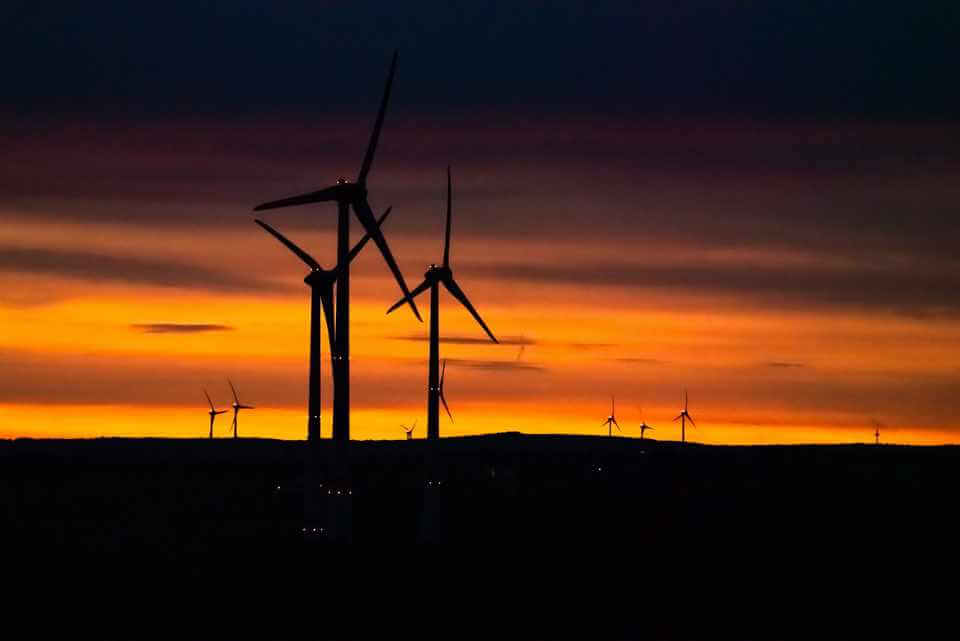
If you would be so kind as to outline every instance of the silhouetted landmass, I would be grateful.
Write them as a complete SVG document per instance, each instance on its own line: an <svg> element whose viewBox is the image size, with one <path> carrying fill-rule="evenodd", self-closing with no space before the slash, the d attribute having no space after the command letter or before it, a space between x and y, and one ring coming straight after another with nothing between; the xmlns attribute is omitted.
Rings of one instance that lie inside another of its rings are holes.
<svg viewBox="0 0 960 641"><path fill-rule="evenodd" d="M715 598L702 592L675 602L664 581L683 584L689 575L678 564L696 558L721 559L737 568L716 578L727 582L751 571L772 570L780 584L796 583L788 565L808 556L836 553L845 560L867 557L884 567L900 550L912 555L920 546L934 547L952 533L952 495L960 448L858 445L725 447L588 436L538 436L512 434L427 440L353 442L344 451L328 440L312 451L306 443L255 439L158 439L22 440L0 442L0 522L8 550L17 550L22 558L90 563L82 578L117 569L139 575L148 561L151 582L202 587L210 579L231 583L310 581L316 594L352 602L382 580L429 589L441 572L463 585L497 584L498 594L533 599L520 585L560 598L591 599L593 613L612 599L621 605L602 619L572 620L533 609L533 601L511 601L526 617L507 630L484 615L467 627L489 638L578 636L682 638L742 637L744 611L754 626L764 614L755 610L733 611L723 623L700 615L675 619L653 605ZM380 552L347 552L327 544L338 525L325 519L348 512L328 507L348 499L353 514L348 531L354 542L371 544ZM747 636L784 638L810 632L799 618ZM447 566L444 556L409 547L416 541L453 543L457 561ZM358 622L325 617L322 628L350 639ZM617 581L651 582L640 609L634 588L613 591ZM305 501L304 488L312 474L324 485ZM247 624L245 618L217 622L220 631ZM460 594L439 591L437 598L460 601ZM373 618L363 624L393 625L394 620ZM335 453L350 465L327 465ZM596 582L609 582L610 594L597 590Z"/></svg>
<svg viewBox="0 0 960 641"><path fill-rule="evenodd" d="M858 445L814 446L707 446L603 437L502 435L425 440L352 442L349 449L349 485L353 502L353 540L393 544L422 540L460 542L604 541L612 532L620 540L643 540L646 546L687 536L775 537L786 543L829 532L832 540L895 535L908 521L911 532L934 527L950 516L936 509L951 491L960 448ZM236 538L299 540L303 524L304 478L307 449L303 442L250 439L107 439L86 440L21 440L1 442L3 529L30 540L89 547L127 544L199 549Z"/></svg>

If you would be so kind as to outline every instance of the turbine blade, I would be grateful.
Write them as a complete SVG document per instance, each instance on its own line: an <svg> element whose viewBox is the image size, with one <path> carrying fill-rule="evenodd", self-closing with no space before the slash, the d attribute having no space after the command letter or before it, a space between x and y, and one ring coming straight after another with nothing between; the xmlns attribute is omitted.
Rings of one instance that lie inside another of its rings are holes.
<svg viewBox="0 0 960 641"><path fill-rule="evenodd" d="M622 433L622 431L619 425L616 420L613 420L613 425L617 427L618 431Z"/></svg>
<svg viewBox="0 0 960 641"><path fill-rule="evenodd" d="M451 168L448 164L447 171L447 198L446 227L444 251L443 263L444 267L449 267L449 254L451 231L452 190Z"/></svg>
<svg viewBox="0 0 960 641"><path fill-rule="evenodd" d="M211 410L215 411L215 407L206 390L204 388L204 393L207 399L210 406Z"/></svg>
<svg viewBox="0 0 960 641"><path fill-rule="evenodd" d="M683 414L679 415L673 419L674 422L681 419L682 415Z"/></svg>
<svg viewBox="0 0 960 641"><path fill-rule="evenodd" d="M329 350L332 357L336 352L336 343L332 291L328 291L327 293L321 296L321 303L324 317L327 328L328 339L329 343Z"/></svg>
<svg viewBox="0 0 960 641"><path fill-rule="evenodd" d="M236 390L229 378L228 379L228 383L232 391L234 399L237 404L239 404L239 402Z"/></svg>
<svg viewBox="0 0 960 641"><path fill-rule="evenodd" d="M688 394L686 388L684 391L684 411L687 411L688 407Z"/></svg>
<svg viewBox="0 0 960 641"><path fill-rule="evenodd" d="M366 183L366 178L371 168L381 131L391 91L397 63L398 51L394 51L392 60L386 83L385 89L369 144L358 176L357 182L362 185Z"/></svg>
<svg viewBox="0 0 960 641"><path fill-rule="evenodd" d="M693 418L688 413L687 415L687 419L692 425L692 426L696 427L696 424Z"/></svg>
<svg viewBox="0 0 960 641"><path fill-rule="evenodd" d="M441 401L451 421L454 422L452 415L448 406L441 388L441 391L439 395Z"/></svg>
<svg viewBox="0 0 960 641"><path fill-rule="evenodd" d="M422 322L421 317L414 301L410 296L410 292L393 256L385 238L377 225L373 214L365 198L353 202L354 210L358 219L376 244L401 289L416 317Z"/></svg>
<svg viewBox="0 0 960 641"><path fill-rule="evenodd" d="M259 211L322 202L326 202L336 200L336 189L332 187L317 191L264 203L257 205L253 211Z"/></svg>
<svg viewBox="0 0 960 641"><path fill-rule="evenodd" d="M348 262L351 262L367 243L370 239L370 234L366 233L363 237L350 251L347 258ZM392 210L392 207L388 207L384 214L377 220L377 228L379 229ZM336 269L342 269L339 264Z"/></svg>
<svg viewBox="0 0 960 641"><path fill-rule="evenodd" d="M270 225L256 218L254 222L264 229L296 255L306 264L314 270L320 270L321 266L317 261L298 246L284 236Z"/></svg>
<svg viewBox="0 0 960 641"><path fill-rule="evenodd" d="M494 343L499 343L486 324L482 319L462 290L452 277L442 279L443 283L449 292L463 304L488 335Z"/></svg>
<svg viewBox="0 0 960 641"><path fill-rule="evenodd" d="M430 283L426 279L410 293L410 298L414 298L425 291L430 287ZM390 307L387 312L388 314L407 302L408 297L403 297Z"/></svg>

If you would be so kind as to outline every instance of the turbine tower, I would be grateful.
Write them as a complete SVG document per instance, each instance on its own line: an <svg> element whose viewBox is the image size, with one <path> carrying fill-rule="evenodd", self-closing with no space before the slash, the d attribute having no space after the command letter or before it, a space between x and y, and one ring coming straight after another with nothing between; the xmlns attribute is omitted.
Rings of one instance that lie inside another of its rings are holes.
<svg viewBox="0 0 960 641"><path fill-rule="evenodd" d="M412 434L415 429L417 421L415 420L412 425L408 427L408 426L401 424L400 427L405 431L406 435L406 440L412 440L413 437Z"/></svg>
<svg viewBox="0 0 960 641"><path fill-rule="evenodd" d="M681 423L681 442L685 444L685 423L688 419L691 423L691 425L695 427L696 425L692 417L688 411L688 398L687 391L684 389L684 407L678 416L673 419L674 422L680 419Z"/></svg>
<svg viewBox="0 0 960 641"><path fill-rule="evenodd" d="M439 439L439 403L442 398L442 381L439 370L439 285L441 284L468 310L494 343L499 343L460 287L454 279L450 265L450 245L452 198L452 181L450 167L447 167L447 210L445 240L442 266L430 264L425 274L424 281L408 295L398 301L388 309L388 314L406 302L412 302L415 297L429 289L431 305L430 320L428 392L428 414L427 439ZM447 402L443 400L445 408Z"/></svg>
<svg viewBox="0 0 960 641"><path fill-rule="evenodd" d="M213 439L213 429L215 417L220 414L226 413L229 410L216 410L206 390L204 388L204 393L208 401L210 408L208 412L210 417L209 426L209 439Z"/></svg>
<svg viewBox="0 0 960 641"><path fill-rule="evenodd" d="M621 429L615 418L615 399L612 395L611 400L611 412L610 414L601 425L604 425L608 427L608 436L612 436L612 427L615 426L617 427L618 431L622 433Z"/></svg>
<svg viewBox="0 0 960 641"><path fill-rule="evenodd" d="M238 438L238 414L241 409L255 409L255 407L251 405L246 405L239 402L238 396L235 388L230 380L228 378L228 383L232 391L234 399L234 403L232 404L233 412L233 421L232 425L233 429L233 437L234 439Z"/></svg>
<svg viewBox="0 0 960 641"><path fill-rule="evenodd" d="M376 244L418 320L422 320L385 238L377 227L374 215L368 201L366 181L371 169L389 100L397 62L398 53L394 52L382 99L368 146L356 182L351 182L341 176L334 185L314 192L261 204L255 207L255 211L323 202L336 202L338 207L338 243L337 264L341 266L336 283L336 341L334 377L336 381L334 409L333 438L338 441L349 441L350 436L349 343L349 255L350 208Z"/></svg>
<svg viewBox="0 0 960 641"><path fill-rule="evenodd" d="M333 270L326 270L310 255L265 222L257 219L253 221L273 236L306 264L311 270L304 280L311 290L310 333L310 350L308 388L308 410L307 441L315 441L321 439L321 424L322 316L326 322L331 359L331 370L335 367L336 348L335 329L333 314L333 286L343 266L338 264ZM366 233L347 255L348 265L359 252L371 237ZM388 208L377 222L378 229L390 213L392 208ZM338 382L334 379L334 389Z"/></svg>

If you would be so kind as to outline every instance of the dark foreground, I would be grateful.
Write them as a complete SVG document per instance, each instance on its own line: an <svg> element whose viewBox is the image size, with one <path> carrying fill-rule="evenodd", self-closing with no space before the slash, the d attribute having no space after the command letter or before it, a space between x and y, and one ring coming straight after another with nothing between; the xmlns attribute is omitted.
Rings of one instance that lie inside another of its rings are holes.
<svg viewBox="0 0 960 641"><path fill-rule="evenodd" d="M609 438L504 434L426 442L356 442L339 452L327 441L311 452L304 443L249 439L227 440L104 439L81 441L17 441L0 443L0 521L6 545L29 564L52 565L52 572L86 562L85 572L145 572L153 583L177 582L181 589L216 578L246 590L261 581L275 581L279 587L309 578L327 629L346 639L354 628L336 628L336 598L362 602L382 585L414 592L396 595L400 612L419 611L435 599L458 599L453 586L490 584L485 601L470 601L483 612L508 594L526 601L548 595L609 607L614 614L589 623L593 635L681 637L744 636L743 621L696 618L656 620L642 612L669 583L677 585L676 600L703 598L704 584L680 568L699 554L727 564L720 582L731 586L750 573L770 573L772 586L801 580L803 558L857 560L886 564L905 550L933 549L953 538L960 447L830 446L717 447ZM483 630L482 636L563 636L578 627L550 628L550 619L531 618L508 629L488 630L481 615L458 634ZM832 565L817 594L845 578L843 568ZM410 546L419 542L451 543L457 547L430 552ZM337 541L369 544L366 554L338 547ZM791 636L800 620L761 636Z"/></svg>

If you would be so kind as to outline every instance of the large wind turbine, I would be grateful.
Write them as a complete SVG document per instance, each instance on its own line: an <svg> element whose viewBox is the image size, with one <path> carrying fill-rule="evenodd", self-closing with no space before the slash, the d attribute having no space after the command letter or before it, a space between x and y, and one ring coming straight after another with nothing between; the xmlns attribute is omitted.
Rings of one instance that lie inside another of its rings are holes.
<svg viewBox="0 0 960 641"><path fill-rule="evenodd" d="M335 388L333 439L340 441L348 441L350 437L349 404L349 263L347 259L349 251L350 211L351 206L357 218L378 247L418 320L422 320L385 238L377 227L374 215L368 202L366 182L371 168L388 104L397 62L397 52L394 52L383 96L371 136L356 182L351 182L341 176L334 185L314 192L261 204L255 207L255 211L322 202L336 202L338 207L338 243L337 264L342 266L336 282L336 319L337 365L335 374L342 383Z"/></svg>
<svg viewBox="0 0 960 641"><path fill-rule="evenodd" d="M691 425L695 427L696 425L692 417L688 411L688 398L687 391L684 389L684 407L678 416L673 419L674 422L680 419L681 423L682 434L681 442L685 444L685 423L688 419L691 423Z"/></svg>
<svg viewBox="0 0 960 641"><path fill-rule="evenodd" d="M253 221L273 236L306 264L311 270L304 280L311 290L310 333L310 360L308 384L308 415L307 436L308 442L321 439L321 379L322 345L321 316L325 318L331 355L332 370L335 366L336 346L333 312L333 286L344 265L337 265L333 270L326 270L310 255L265 222L258 219ZM371 237L366 233L347 255L348 265L359 252ZM389 207L377 222L378 230L393 208ZM334 389L338 383L334 375Z"/></svg>
<svg viewBox="0 0 960 641"><path fill-rule="evenodd" d="M439 439L439 403L442 398L442 381L439 370L439 285L442 284L471 314L484 330L494 343L499 343L460 287L453 278L449 257L451 228L452 188L451 172L448 165L447 196L447 210L445 240L442 266L431 264L426 271L424 281L414 289L412 293L399 300L389 308L388 314L430 288L431 294L429 352L428 398L428 416L427 439Z"/></svg>
<svg viewBox="0 0 960 641"><path fill-rule="evenodd" d="M213 428L215 417L220 414L226 413L229 410L216 410L206 390L203 391L208 401L210 408L208 412L210 417L209 428L209 438L213 440Z"/></svg>
<svg viewBox="0 0 960 641"><path fill-rule="evenodd" d="M228 383L230 386L234 399L234 403L232 404L233 412L233 421L232 425L233 429L233 437L235 440L238 436L238 414L241 409L255 409L255 407L251 405L246 405L239 402L238 396L235 388L230 380L228 378Z"/></svg>
<svg viewBox="0 0 960 641"><path fill-rule="evenodd" d="M610 414L601 425L604 425L608 427L608 436L612 436L612 427L615 426L617 427L618 431L622 433L621 429L615 418L615 399L612 395L611 400L611 412Z"/></svg>

